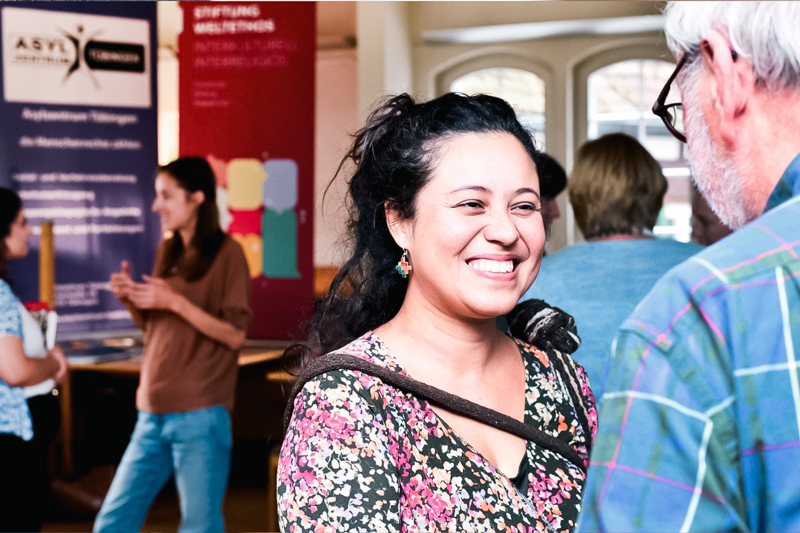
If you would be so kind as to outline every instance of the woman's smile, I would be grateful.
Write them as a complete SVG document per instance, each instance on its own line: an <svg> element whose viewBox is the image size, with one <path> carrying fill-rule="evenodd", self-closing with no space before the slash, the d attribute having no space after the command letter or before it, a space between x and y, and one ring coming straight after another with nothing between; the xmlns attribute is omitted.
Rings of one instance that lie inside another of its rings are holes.
<svg viewBox="0 0 800 533"><path fill-rule="evenodd" d="M517 267L520 263L519 257L505 257L494 255L485 255L468 259L466 263L479 276L498 281L511 281L515 279L517 275Z"/></svg>

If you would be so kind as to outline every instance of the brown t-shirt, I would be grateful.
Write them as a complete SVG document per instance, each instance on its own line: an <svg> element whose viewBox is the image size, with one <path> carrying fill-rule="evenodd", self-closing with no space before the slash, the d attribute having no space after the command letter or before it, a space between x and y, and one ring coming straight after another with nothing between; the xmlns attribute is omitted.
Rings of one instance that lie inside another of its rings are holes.
<svg viewBox="0 0 800 533"><path fill-rule="evenodd" d="M164 310L152 310L144 314L144 353L140 383L137 393L137 409L157 414L182 412L222 405L232 412L238 365L238 352L203 334L173 312ZM165 279L171 288L214 317L230 323L239 330L246 331L251 318L250 299L250 277L243 250L230 236L226 235L209 269L201 279L189 282L177 274ZM163 240L156 253L156 266L160 262L164 245Z"/></svg>

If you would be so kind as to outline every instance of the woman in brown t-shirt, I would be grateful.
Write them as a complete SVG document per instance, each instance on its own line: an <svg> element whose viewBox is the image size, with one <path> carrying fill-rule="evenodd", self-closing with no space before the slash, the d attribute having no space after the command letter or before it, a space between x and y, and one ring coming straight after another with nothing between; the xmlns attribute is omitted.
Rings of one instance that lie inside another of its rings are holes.
<svg viewBox="0 0 800 533"><path fill-rule="evenodd" d="M160 215L165 236L157 250L153 276L143 275L144 284L132 281L127 262L122 263L122 272L111 275L112 290L131 313L136 325L144 330L145 350L137 399L138 417L136 427L93 528L97 531L139 531L154 498L173 473L180 498L182 531L224 531L222 507L230 465L231 435L230 420L237 369L237 356L250 320L250 278L242 247L220 229L216 198L216 181L212 170L204 158L181 158L158 169L153 210Z"/></svg>

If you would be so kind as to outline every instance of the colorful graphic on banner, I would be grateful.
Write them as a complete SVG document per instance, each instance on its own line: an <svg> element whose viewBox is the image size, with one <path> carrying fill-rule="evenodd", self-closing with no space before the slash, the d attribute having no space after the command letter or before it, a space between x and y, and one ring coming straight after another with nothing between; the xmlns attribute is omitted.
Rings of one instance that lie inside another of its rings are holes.
<svg viewBox="0 0 800 533"><path fill-rule="evenodd" d="M155 74L156 10L155 4L98 2L50 2L0 7L0 33L2 52L0 119L0 185L18 191L35 235L42 221L53 220L56 255L56 308L59 314L59 335L101 331L117 331L133 328L129 314L109 290L109 274L119 270L121 260L129 260L135 275L150 273L160 230L157 218L149 211L154 198L153 175L157 162L157 127ZM23 300L38 300L38 238L32 237L30 255L9 265L15 288Z"/></svg>
<svg viewBox="0 0 800 533"><path fill-rule="evenodd" d="M252 276L254 320L248 335L252 338L273 339L298 338L300 325L310 316L313 302L313 180L315 49L315 4L283 2L182 2L184 25L180 40L181 59L180 70L180 154L207 156L218 179L218 199L223 227L242 245Z"/></svg>

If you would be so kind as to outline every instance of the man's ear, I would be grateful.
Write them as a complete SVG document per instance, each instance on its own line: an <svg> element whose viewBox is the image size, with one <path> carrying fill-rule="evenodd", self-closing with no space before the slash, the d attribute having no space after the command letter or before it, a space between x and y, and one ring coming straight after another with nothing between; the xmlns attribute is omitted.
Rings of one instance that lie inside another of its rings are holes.
<svg viewBox="0 0 800 533"><path fill-rule="evenodd" d="M384 206L386 216L387 226L397 245L404 249L408 248L411 239L412 225L411 221L402 217L399 212L390 201L385 201Z"/></svg>
<svg viewBox="0 0 800 533"><path fill-rule="evenodd" d="M701 50L705 64L710 70L713 77L713 82L710 88L713 104L719 119L719 130L722 141L730 147L734 146L739 138L739 132L742 124L740 119L747 110L748 104L755 87L755 78L752 71L752 65L741 57L734 61L733 53L728 39L716 30L710 30L708 37L701 42Z"/></svg>

